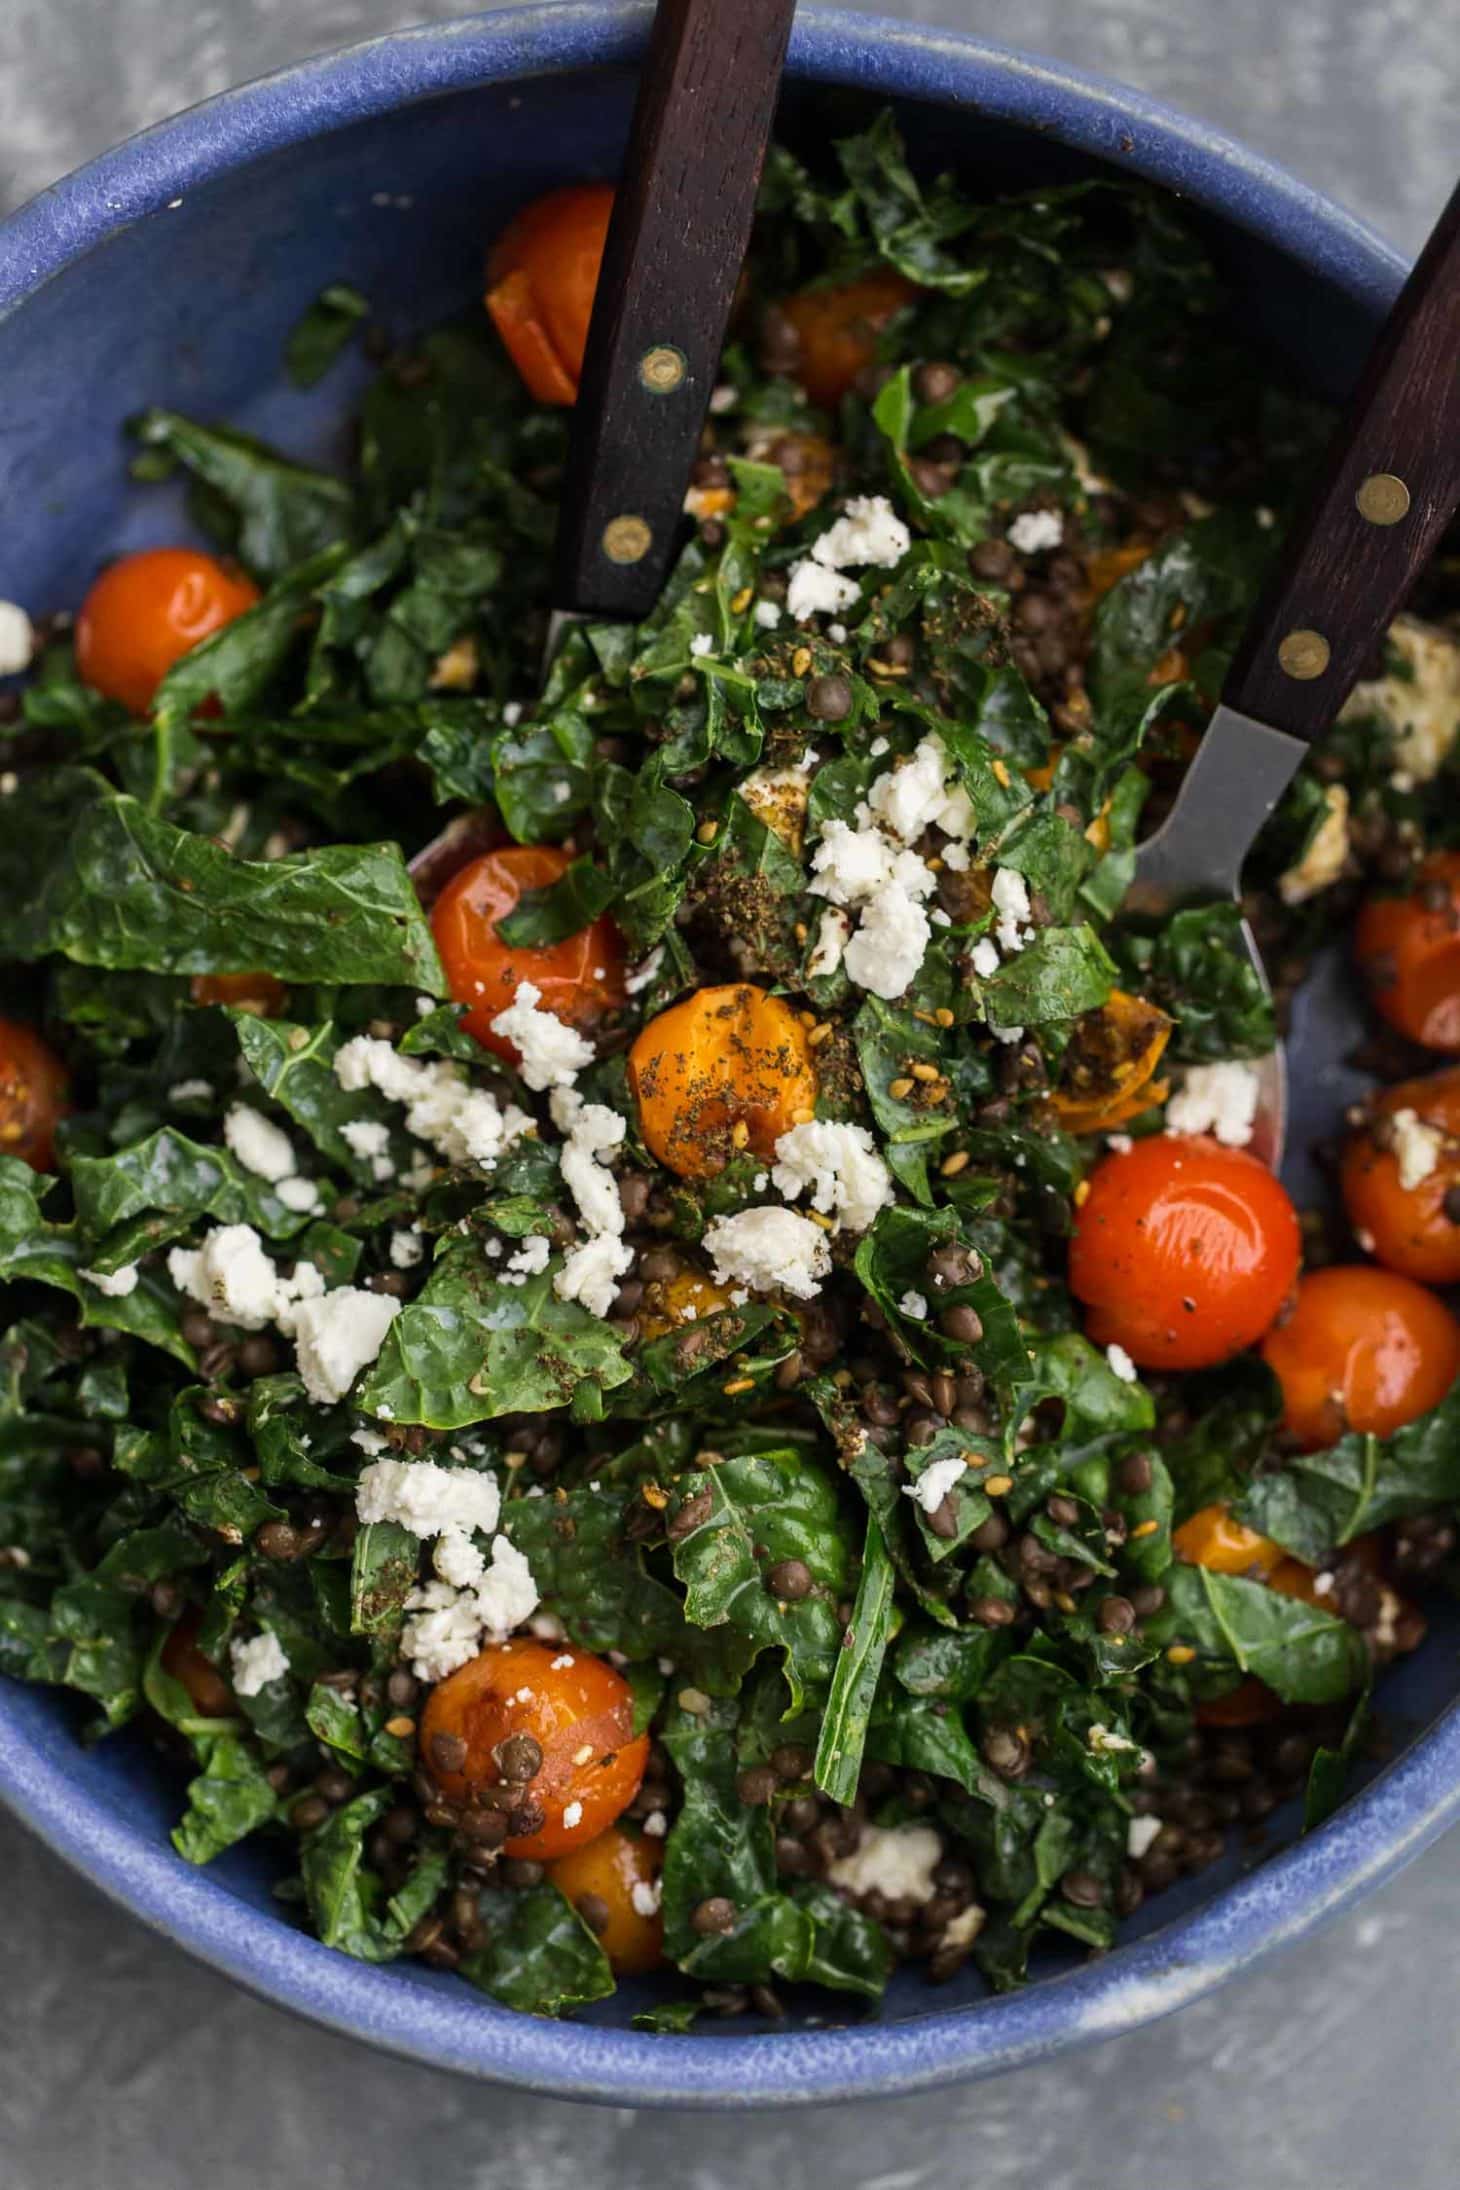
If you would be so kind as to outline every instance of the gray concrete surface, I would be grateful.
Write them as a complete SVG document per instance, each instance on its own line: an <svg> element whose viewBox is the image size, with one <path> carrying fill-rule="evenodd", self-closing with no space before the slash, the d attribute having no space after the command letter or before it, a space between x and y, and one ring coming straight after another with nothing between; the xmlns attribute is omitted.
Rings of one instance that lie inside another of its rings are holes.
<svg viewBox="0 0 1460 2190"><path fill-rule="evenodd" d="M419 2190L627 2190L645 2181L710 2190L764 2183L791 2190L829 2183L855 2190L1000 2190L1037 2182L1049 2190L1293 2190L1452 2189L1460 2140L1460 1844L1452 1838L1343 1923L1176 2019L1062 2062L955 2093L757 2121L637 2115L489 2093L385 2061L289 2020L186 1961L78 1883L13 1824L0 1819L0 1989L0 2190ZM967 28L1124 77L1240 133L1413 248L1435 215L1459 165L1460 0L1082 0L1026 0L1017 12L984 0L880 0L878 11ZM229 84L349 39L455 9L352 0L0 0L0 207L14 203L127 132Z"/></svg>

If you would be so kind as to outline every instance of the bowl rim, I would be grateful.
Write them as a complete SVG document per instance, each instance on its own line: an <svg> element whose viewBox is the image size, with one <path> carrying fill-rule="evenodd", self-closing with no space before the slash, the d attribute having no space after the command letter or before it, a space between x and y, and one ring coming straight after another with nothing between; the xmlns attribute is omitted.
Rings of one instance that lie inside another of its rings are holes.
<svg viewBox="0 0 1460 2190"><path fill-rule="evenodd" d="M0 1684L0 1799L91 1883L164 1936L272 2003L423 2065L548 2094L623 2105L746 2108L904 2094L1014 2068L1072 2045L1130 2030L1195 2000L1273 1947L1294 1941L1417 1855L1460 1815L1460 1704L1450 1705L1413 1745L1327 1823L1194 1911L1098 1962L992 2002L928 2012L898 2023L866 2022L765 2036L673 2036L522 2016L459 1986L403 1986L387 1969L356 1963L257 1911L178 1858L166 1839L144 1840L102 1799L75 1791L68 1729L31 1730ZM302 140L450 91L571 69L630 63L641 49L651 9L644 0L568 0L395 32L317 57L215 97L122 143L41 193L0 228L0 319L107 238L213 179ZM1230 137L1114 81L953 31L816 8L796 17L788 73L804 80L929 101L1024 127L1157 183L1292 257L1374 318L1393 301L1405 261L1357 218Z"/></svg>

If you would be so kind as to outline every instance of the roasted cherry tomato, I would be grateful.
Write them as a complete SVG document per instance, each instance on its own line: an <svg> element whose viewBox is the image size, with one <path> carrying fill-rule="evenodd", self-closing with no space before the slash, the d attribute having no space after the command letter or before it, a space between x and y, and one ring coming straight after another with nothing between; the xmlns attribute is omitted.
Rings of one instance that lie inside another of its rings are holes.
<svg viewBox="0 0 1460 2190"><path fill-rule="evenodd" d="M491 1019L512 1005L518 985L526 981L539 989L540 1008L579 1028L587 1027L625 1001L623 950L616 928L606 915L558 943L537 947L511 947L502 940L496 927L526 893L555 884L570 864L568 855L558 847L505 845L474 860L447 883L431 908L431 924L453 998L469 1007L462 1023L482 1046L514 1063L519 1055L511 1042L491 1029Z"/></svg>
<svg viewBox="0 0 1460 2190"><path fill-rule="evenodd" d="M1215 1504L1199 1509L1173 1532L1172 1544L1176 1558L1214 1572L1268 1578L1287 1556L1280 1545L1237 1520L1225 1505Z"/></svg>
<svg viewBox="0 0 1460 2190"><path fill-rule="evenodd" d="M1191 1370L1221 1363L1260 1339L1290 1294L1300 1266L1300 1233L1295 1209L1282 1186L1257 1159L1207 1138L1154 1135L1104 1159L1090 1175L1088 1195L1076 1213L1069 1268L1070 1286L1087 1307L1086 1332L1097 1345L1120 1344L1140 1366Z"/></svg>
<svg viewBox="0 0 1460 2190"><path fill-rule="evenodd" d="M571 1645L517 1638L486 1649L432 1690L422 1718L420 1752L427 1769L449 1801L501 1809L525 1821L503 1843L508 1856L537 1859L561 1856L604 1833L636 1795L649 1754L648 1736L633 1734L633 1695L626 1680L604 1661Z"/></svg>
<svg viewBox="0 0 1460 2190"><path fill-rule="evenodd" d="M1355 929L1355 955L1377 1009L1388 1022L1415 1042L1438 1051L1460 1054L1460 852L1434 852L1422 862L1409 889L1400 894L1374 894L1365 902Z"/></svg>
<svg viewBox="0 0 1460 2190"><path fill-rule="evenodd" d="M77 616L75 642L78 673L84 682L137 715L145 715L166 672L203 639L234 620L259 600L258 590L248 578L201 551L188 548L159 548L122 557L102 572L90 589Z"/></svg>
<svg viewBox="0 0 1460 2190"><path fill-rule="evenodd" d="M719 1171L737 1148L769 1159L779 1138L815 1108L817 1079L805 1030L789 1003L751 984L734 984L698 990L653 1018L641 1031L628 1054L629 1082L637 1100L644 1141L659 1160L683 1177L708 1177Z"/></svg>
<svg viewBox="0 0 1460 2190"><path fill-rule="evenodd" d="M549 1867L549 1876L597 1936L615 1975L641 1974L657 1967L663 1957L663 1926L659 1911L658 1879L663 1857L663 1840L613 1827L592 1841L555 1860Z"/></svg>
<svg viewBox="0 0 1460 2190"><path fill-rule="evenodd" d="M1432 1293L1405 1276L1366 1265L1319 1270L1302 1279L1293 1311L1270 1331L1261 1350L1283 1387L1285 1426L1308 1449L1321 1449L1351 1430L1385 1436L1439 1405L1460 1372L1460 1324Z"/></svg>
<svg viewBox="0 0 1460 2190"><path fill-rule="evenodd" d="M488 256L486 306L529 392L540 402L566 406L575 402L614 194L608 184L574 185L548 193L521 210L494 243Z"/></svg>
<svg viewBox="0 0 1460 2190"><path fill-rule="evenodd" d="M67 1079L60 1061L34 1030L19 1022L0 1018L0 1154L16 1157L42 1172L51 1164L56 1126L66 1107Z"/></svg>
<svg viewBox="0 0 1460 2190"><path fill-rule="evenodd" d="M1361 1245L1389 1268L1433 1286L1460 1283L1460 1066L1391 1087L1377 1100L1371 1118L1348 1138L1343 1158L1342 1185L1348 1216Z"/></svg>
<svg viewBox="0 0 1460 2190"><path fill-rule="evenodd" d="M258 971L194 976L189 984L192 1001L200 1005L223 1005L263 1018L279 1017L288 999L285 985L270 973Z"/></svg>
<svg viewBox="0 0 1460 2190"><path fill-rule="evenodd" d="M237 1716L238 1707L228 1680L198 1646L197 1637L201 1621L199 1611L189 1607L178 1618L162 1646L160 1660L162 1670L182 1685L199 1715L210 1718Z"/></svg>
<svg viewBox="0 0 1460 2190"><path fill-rule="evenodd" d="M808 289L783 300L776 309L795 335L797 360L793 374L816 405L833 410L856 381L858 374L875 361L878 337L894 315L919 293L913 284L893 269L883 267L847 284Z"/></svg>

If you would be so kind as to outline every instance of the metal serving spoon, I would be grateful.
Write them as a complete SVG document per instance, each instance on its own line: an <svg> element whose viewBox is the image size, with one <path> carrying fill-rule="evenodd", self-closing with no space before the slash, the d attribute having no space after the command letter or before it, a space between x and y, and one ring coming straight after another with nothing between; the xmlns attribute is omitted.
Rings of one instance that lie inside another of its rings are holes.
<svg viewBox="0 0 1460 2190"><path fill-rule="evenodd" d="M1165 917L1184 905L1239 897L1241 869L1254 840L1315 739L1331 724L1382 639L1399 604L1460 505L1460 191L1457 187L1390 313L1320 468L1318 484L1287 535L1275 570L1234 657L1220 700L1166 822L1137 851L1136 874L1125 908L1147 917ZM1288 1107L1283 1052L1261 1059L1253 1151L1276 1169L1282 1158ZM1260 954L1244 922L1247 958L1267 985Z"/></svg>

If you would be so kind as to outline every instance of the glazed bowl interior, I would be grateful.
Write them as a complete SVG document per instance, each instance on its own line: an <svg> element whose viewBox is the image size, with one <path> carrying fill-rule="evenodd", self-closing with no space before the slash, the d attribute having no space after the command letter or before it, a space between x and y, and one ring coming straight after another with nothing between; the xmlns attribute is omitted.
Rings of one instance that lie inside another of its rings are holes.
<svg viewBox="0 0 1460 2190"><path fill-rule="evenodd" d="M0 238L0 507L0 594L39 612L74 604L104 556L178 535L187 523L175 491L128 480L123 422L150 402L230 421L314 462L342 463L364 366L344 364L308 395L287 385L280 362L286 332L326 282L353 282L397 336L468 307L479 291L483 242L523 200L565 179L615 174L627 125L645 10L590 6L521 11L377 42L230 96L126 146L27 209ZM1025 1994L991 2001L972 1972L934 1992L912 1971L898 1976L879 2015L844 2025L826 1996L793 2002L790 2024L771 2037L742 2022L676 2040L631 2031L647 1980L566 2027L516 2017L419 1964L365 1969L304 1938L274 1901L268 1851L248 1846L195 1873L167 1845L179 1795L144 1740L128 1734L84 1750L63 1697L0 1681L0 1793L105 1890L255 1991L395 2050L476 2075L625 2103L762 2104L901 2090L1007 2065L1177 2006L1278 1939L1295 1934L1424 1843L1460 1807L1460 1734L1449 1717L1460 1627L1452 1624L1384 1683L1384 1716L1405 1754L1319 1834L1291 1849L1297 1818L1278 1817L1260 1851L1242 1850L1141 1911L1120 1950L1096 1967L1051 1951ZM1345 386L1401 269L1349 219L1243 152L1127 93L944 35L827 13L798 24L784 104L783 136L813 153L891 100L919 168L956 167L973 186L996 192L1099 173L1142 173L1182 192L1232 281L1235 306L1254 335L1328 393ZM1296 1137L1328 1128L1345 1089L1301 1080Z"/></svg>

